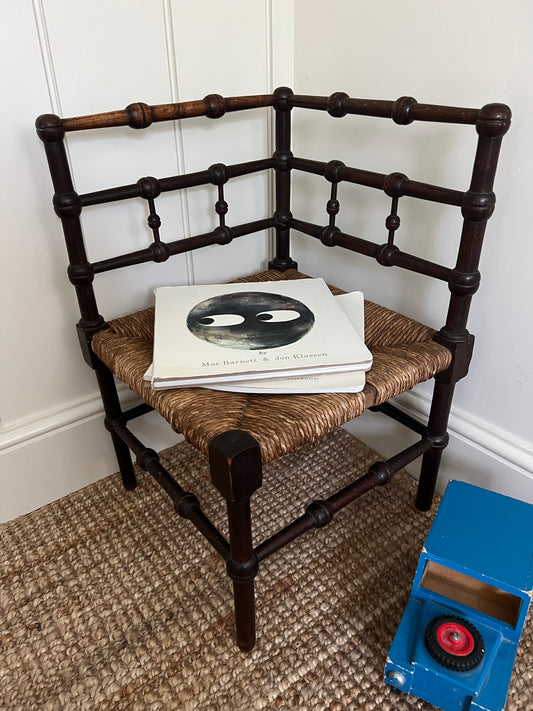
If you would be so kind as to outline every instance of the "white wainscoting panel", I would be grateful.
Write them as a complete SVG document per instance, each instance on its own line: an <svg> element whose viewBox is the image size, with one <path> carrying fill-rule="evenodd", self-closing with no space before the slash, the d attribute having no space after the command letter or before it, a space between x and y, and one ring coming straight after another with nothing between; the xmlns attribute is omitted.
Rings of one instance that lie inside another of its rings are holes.
<svg viewBox="0 0 533 711"><path fill-rule="evenodd" d="M73 289L66 279L67 260L60 223L51 206L52 188L43 150L32 125L41 112L70 116L119 109L137 100L152 104L201 98L210 92L231 95L271 92L276 84L292 84L294 14L291 4L281 0L212 2L121 0L65 3L61 0L32 0L32 4L8 2L3 13L2 65L11 68L0 77L4 96L12 97L17 107L7 115L2 154L16 191L2 196L0 219L3 235L0 285L6 312L2 318L8 337L1 350L0 461L1 521L20 515L114 471L117 467L103 420L94 376L81 358L74 326L79 317ZM238 162L268 155L272 150L272 125L266 110L259 110L251 123L232 113L217 122L202 117L171 127L157 124L142 132L125 129L68 135L67 149L74 168L76 189L82 193L116 184L131 184L146 174L159 177L206 168L214 162ZM214 247L156 265L140 266L98 276L95 282L101 312L108 318L151 303L155 284L218 281L265 267L269 256L269 234L251 236L244 251L241 239L223 249ZM97 206L84 210L83 225L90 259L101 259L126 250L144 248L151 238L146 226L146 206L139 200L130 204ZM164 239L177 239L211 229L216 225L214 185L157 199ZM248 181L237 179L227 187L228 225L272 213L270 179L261 174ZM167 446L178 438L151 415L131 425L155 436L159 446Z"/></svg>

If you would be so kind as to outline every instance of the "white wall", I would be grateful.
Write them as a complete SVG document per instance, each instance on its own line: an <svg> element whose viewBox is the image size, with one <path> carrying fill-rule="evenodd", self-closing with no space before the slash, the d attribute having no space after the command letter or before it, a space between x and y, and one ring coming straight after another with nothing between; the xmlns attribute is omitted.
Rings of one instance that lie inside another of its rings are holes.
<svg viewBox="0 0 533 711"><path fill-rule="evenodd" d="M91 0L3 1L0 27L3 101L0 138L4 185L0 198L1 243L0 276L4 328L0 358L0 522L42 505L117 469L91 372L82 361L73 325L79 316L65 275L66 257L59 224L50 207L51 188L43 150L32 125L37 114L51 111L71 115L122 108L133 100L153 103L200 98L211 92L229 95L267 91L280 84L293 85L299 93L345 91L351 95L390 99L408 93L425 102L479 105L494 100L509 102L514 112L513 126L504 143L497 185L498 207L489 224L482 267L483 285L472 312L471 328L478 341L471 377L459 385L452 421L452 443L445 460L444 477L458 475L532 499L532 341L529 267L532 257L528 228L532 221L525 160L531 153L531 52L529 38L533 9L528 0L512 0L503 7L496 0L438 3L409 0L403 3L354 1L216 0ZM436 163L430 150L431 132L415 133L423 148L407 166L392 150L393 133L383 127L371 151L369 132L343 134L338 122L333 139L320 123L298 116L306 136L296 147L328 159L342 146L342 159L389 172L391 155L411 177L449 181L452 188L459 177L455 167L471 145L453 132L445 133L445 161ZM150 127L144 174L166 175L181 169L193 170L214 162L200 118L169 138L159 126ZM98 234L92 248L100 257L129 240L137 247L145 245L141 206L135 215L123 212L110 223L107 207L87 211L87 229ZM382 279L366 265L359 273L319 246L300 266L313 274L321 272L344 287L361 287L371 296ZM183 200L161 201L160 209L166 224L180 237L210 223L201 190L191 190ZM153 268L152 280L181 282L216 278L220 252L215 248ZM104 130L99 137L109 183L141 177L128 149L138 141L138 133L127 129L111 142ZM245 159L252 150L250 135L237 115L224 118L224 161ZM69 135L69 150L73 160L84 159L76 184L82 192L96 186L97 157L81 136ZM104 307L121 312L116 278L133 290L140 307L151 298L146 290L137 290L134 269L99 280ZM350 203L343 195L343 212L361 233L383 229L373 204ZM433 311L396 275L385 296L391 304L418 309L421 319ZM250 206L268 201L268 185L259 179L252 196L242 187L241 214L233 197L230 208L245 217ZM372 414L356 420L355 432L379 451ZM409 221L409 211L403 213L402 230L409 246L420 246L424 230ZM141 427L152 430L162 447L176 440L176 436L149 418ZM401 401L417 413L427 407L427 387ZM236 257L235 274L247 271L250 262L238 252L238 241L222 254ZM260 115L253 129L258 131L265 149L271 141L271 125ZM443 217L437 257L447 258L447 218ZM257 238L253 257L266 260L268 239ZM511 275L512 288L506 294L501 286L505 275ZM467 34L472 23L478 23L472 37ZM435 292L437 302L446 296Z"/></svg>
<svg viewBox="0 0 533 711"><path fill-rule="evenodd" d="M419 102L478 107L493 101L508 103L513 111L513 126L504 138L496 184L497 208L488 225L481 265L482 285L473 303L469 328L477 339L470 375L457 386L455 404L450 423L452 438L444 459L441 482L456 476L533 501L533 320L531 268L533 250L530 226L533 220L530 157L533 153L533 91L529 79L533 70L532 42L533 6L529 0L512 0L504 5L494 0L454 0L444 3L410 0L402 3L304 0L295 0L295 86L298 93L330 94L338 90L360 98L395 99L404 95L414 96ZM472 128L414 124L404 127L384 120L370 130L371 120L347 117L331 125L332 118L315 116L303 111L294 111L302 132L293 149L320 160L339 158L349 164L385 173L398 170L415 179L467 190L475 132ZM317 243L312 258L301 259L301 267L320 272L345 288L360 288L372 299L373 295L395 308L404 309L437 328L443 323L434 316L435 309L443 306L448 296L446 287L431 289L430 298L421 297L424 279L381 268L365 258L349 261ZM450 208L423 207L417 219L407 199L399 202L402 224L396 239L401 248L453 266L450 262L460 217L449 213ZM368 190L348 187L341 192L341 228L379 242L386 241L383 223L388 204L381 196L374 201ZM323 189L317 177L303 182L295 210L324 222L324 211L309 211L309 193ZM353 423L352 431L380 452L381 442L376 437L376 415L368 414ZM401 405L415 413L427 410L429 389L426 385L400 399ZM428 229L435 216L438 245L428 239ZM390 427L398 442L407 442L399 427ZM406 140L406 155L397 146L399 138ZM322 192L321 209L328 195Z"/></svg>
<svg viewBox="0 0 533 711"><path fill-rule="evenodd" d="M65 116L120 109L137 100L151 104L198 99L209 93L232 95L270 92L276 85L292 83L293 8L279 0L225 0L196 0L193 4L182 0L99 0L85 1L35 0L31 3L6 0L2 5L1 79L4 99L1 132L4 185L0 206L2 241L1 277L4 335L1 348L0 455L0 522L29 511L112 472L117 468L103 420L93 372L82 362L74 326L79 317L72 288L66 278L66 256L60 225L51 208L52 189L42 145L33 129L36 116L50 111ZM235 113L216 122L220 141L215 153L206 134L206 119L192 119L175 135L166 125L153 125L143 137L142 166L138 157L139 133L128 128L114 132L102 131L90 142L81 134L69 134L68 149L73 163L77 190L84 192L123 182L130 183L145 175L163 176L206 168L214 162L235 162L261 157L271 151L271 124L264 109L248 125ZM224 250L214 247L151 268L151 284L218 280L221 258L226 273L243 274L268 261L268 237L265 233L250 240L251 246L244 255L237 241ZM84 211L85 233L93 260L148 245L144 207L138 204L131 212L102 206ZM214 228L214 187L190 190L183 199L159 199L157 207L163 219L164 238L174 239ZM270 196L266 177L228 186L228 223L237 224L267 213ZM135 267L96 280L105 316L119 315L127 306L117 298L125 284L140 308L151 300L149 285L138 288ZM134 427L153 430L161 447L176 441L177 436L154 419Z"/></svg>

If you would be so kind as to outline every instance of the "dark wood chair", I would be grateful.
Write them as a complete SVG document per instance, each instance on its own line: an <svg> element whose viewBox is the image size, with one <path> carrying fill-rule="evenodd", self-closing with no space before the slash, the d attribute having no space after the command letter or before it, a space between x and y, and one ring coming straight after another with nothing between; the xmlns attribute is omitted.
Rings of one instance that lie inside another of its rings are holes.
<svg viewBox="0 0 533 711"><path fill-rule="evenodd" d="M467 374L474 339L467 329L468 308L480 282L478 266L486 224L494 209L493 184L501 141L510 124L510 108L497 103L474 109L422 104L407 96L394 101L360 100L338 92L329 97L296 95L288 88L278 88L273 94L226 98L211 94L203 100L154 106L134 102L124 110L66 119L48 114L37 118L37 131L45 146L54 187L53 205L62 222L69 258L68 276L76 290L81 316L77 327L84 359L96 373L105 412L105 425L111 434L125 488L133 489L136 484L131 452L142 469L148 471L170 496L179 515L190 520L224 559L233 584L237 641L242 650L251 650L255 642L254 580L261 562L308 530L329 524L335 513L373 487L387 484L393 475L415 459L422 458L416 505L422 511L430 507L441 457L448 442L447 425L455 384ZM442 316L443 327L437 332L408 317L371 302L365 304L366 340L374 359L364 390L355 394L257 395L229 393L206 389L154 390L142 377L152 358L153 308L108 321L100 314L93 287L94 278L104 272L148 262L164 262L172 256L214 244L225 244L271 227L276 232L276 250L270 263L244 281L297 279L304 278L290 254L291 229L329 246L373 257L381 266L395 266L448 283L450 294L447 316ZM270 107L275 111L275 152L250 162L228 165L216 163L199 172L160 178L142 177L137 182L83 194L76 193L64 141L67 132L126 126L145 130L153 123L203 116L219 120L228 112ZM478 134L469 190L462 191L416 181L396 172L388 175L348 166L336 159L325 163L294 156L291 150L291 110L295 107L324 112L335 118L357 115L392 119L397 124L425 121L473 125ZM254 547L249 499L262 483L262 465L290 452L362 414L368 407L396 420L418 434L417 442L389 459L373 464L365 475L332 496L313 502L297 519ZM183 437L209 456L212 483L227 502L229 541L205 515L195 494L188 492L164 469L156 452L143 444L128 427L130 420L156 409ZM463 215L455 268L449 268L403 251L395 245L399 200L404 196L451 206ZM146 247L99 261L88 261L80 219L84 210L92 205L142 199L147 203L153 239ZM155 202L160 194L210 183L218 187L218 226L208 233L168 242L162 240ZM341 182L382 190L391 200L390 214L386 216L387 238L383 245L342 232L335 223L339 207L337 188ZM256 221L229 226L226 222L225 184L233 178L261 171L275 172L275 214L258 217ZM291 175L298 170L325 177L327 211L322 225L306 222L291 213ZM393 397L432 377L435 383L428 422L420 423L390 402ZM113 376L141 396L143 403L123 412Z"/></svg>

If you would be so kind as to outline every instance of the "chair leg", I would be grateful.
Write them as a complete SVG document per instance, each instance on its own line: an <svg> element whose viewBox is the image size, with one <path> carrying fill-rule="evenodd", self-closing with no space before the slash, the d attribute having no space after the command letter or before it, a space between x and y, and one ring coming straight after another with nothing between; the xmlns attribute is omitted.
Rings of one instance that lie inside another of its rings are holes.
<svg viewBox="0 0 533 711"><path fill-rule="evenodd" d="M122 412L114 379L110 370L103 365L95 370L100 390L106 416L106 427L110 432L124 488L128 490L133 490L137 485L133 464L129 447L120 437L120 436L109 427L109 422L120 418Z"/></svg>
<svg viewBox="0 0 533 711"><path fill-rule="evenodd" d="M448 442L447 426L455 387L455 383L451 382L440 383L437 377L433 396L427 431L432 441L432 447L423 456L415 506L422 511L430 510L432 502L442 454Z"/></svg>
<svg viewBox="0 0 533 711"><path fill-rule="evenodd" d="M113 432L110 432L121 476L123 487L128 490L134 490L137 485L137 481L129 448L117 434Z"/></svg>
<svg viewBox="0 0 533 711"><path fill-rule="evenodd" d="M254 581L258 571L258 559L253 547L250 505L251 496L262 484L262 468L260 448L256 440L246 432L239 430L231 430L217 436L209 443L209 454L211 477L213 483L226 500L227 505L230 545L230 552L226 563L227 571L233 583L235 614L236 637L239 648L247 653L255 646L255 604Z"/></svg>

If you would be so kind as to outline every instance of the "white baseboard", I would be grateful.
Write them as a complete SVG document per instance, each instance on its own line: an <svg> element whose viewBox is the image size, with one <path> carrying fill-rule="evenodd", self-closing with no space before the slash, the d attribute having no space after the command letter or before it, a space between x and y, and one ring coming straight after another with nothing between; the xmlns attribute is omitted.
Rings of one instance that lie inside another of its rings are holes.
<svg viewBox="0 0 533 711"><path fill-rule="evenodd" d="M497 429L458 410L452 410L448 428L450 439L449 445L444 452L436 490L442 493L449 479L458 479L517 498L533 503L533 447L531 443L517 440L510 433ZM380 414L368 412L347 425L349 431L383 456L388 457L415 441L416 437L404 427ZM398 407L417 419L427 418L430 402L428 396L412 391L401 396L394 400ZM419 461L406 468L412 475L418 477ZM380 418L378 427L375 418Z"/></svg>
<svg viewBox="0 0 533 711"><path fill-rule="evenodd" d="M118 470L118 468L110 437L103 424L104 417L100 397L95 395L11 424L0 429L0 522L4 522L34 510L72 492L80 489ZM174 444L182 438L171 430L157 414L152 413L129 424L142 441L146 439L154 449L159 450ZM122 399L124 407L129 407L138 401L124 390Z"/></svg>
<svg viewBox="0 0 533 711"><path fill-rule="evenodd" d="M98 395L94 395L66 404L60 407L40 412L34 416L15 421L1 428L0 433L0 453L8 453L49 435L56 434L63 429L78 426L96 417L103 417L102 403Z"/></svg>
<svg viewBox="0 0 533 711"><path fill-rule="evenodd" d="M463 440L480 451L485 451L491 456L521 471L525 476L533 479L533 442L520 441L507 432L492 427L485 422L477 420L458 410L453 410L449 422L450 434ZM404 407L411 409L414 415L422 413L427 416L430 404L429 398L413 391L402 396Z"/></svg>
<svg viewBox="0 0 533 711"><path fill-rule="evenodd" d="M14 423L0 429L0 491L0 523L34 510L118 470L109 435L103 427L103 414L99 397L95 395ZM450 479L461 479L533 503L533 450L530 443L516 441L506 432L499 431L469 417L464 413L454 411L450 419L450 444L444 454L438 486L441 492ZM379 414L367 413L346 426L349 431L386 458L414 441L413 435L395 422ZM131 423L132 428L155 449L164 449L181 439L154 413ZM425 396L411 392L397 399L398 405L415 417L428 413L429 401ZM122 395L127 407L135 401L123 390ZM416 477L418 465L408 471Z"/></svg>

